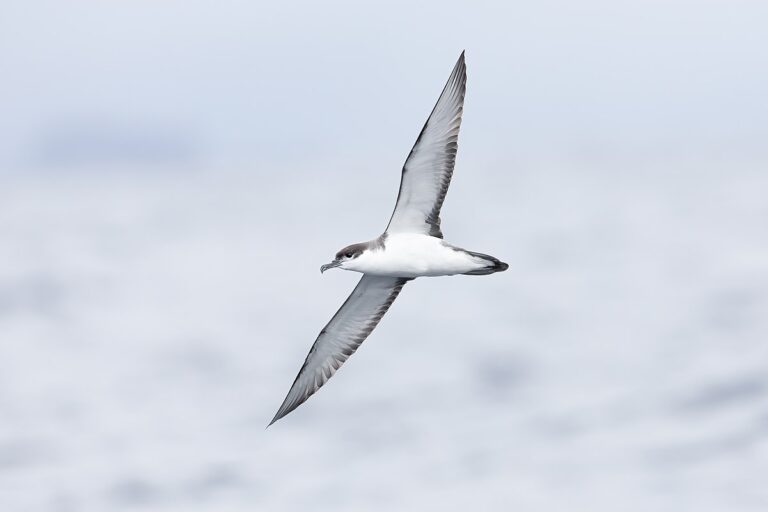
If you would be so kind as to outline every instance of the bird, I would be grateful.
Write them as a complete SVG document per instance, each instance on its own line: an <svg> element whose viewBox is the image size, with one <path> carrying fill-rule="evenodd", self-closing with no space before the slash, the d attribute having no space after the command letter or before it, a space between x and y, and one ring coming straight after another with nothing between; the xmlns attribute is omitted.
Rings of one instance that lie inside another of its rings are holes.
<svg viewBox="0 0 768 512"><path fill-rule="evenodd" d="M268 427L293 411L323 386L370 335L408 282L419 277L462 275L486 275L507 270L509 265L490 255L466 250L448 243L443 238L440 222L440 214L454 169L466 90L465 52L462 51L437 101L408 156L402 169L399 191L394 210L384 233L372 240L347 246L337 252L331 262L320 266L321 273L334 268L363 273L362 277L346 301L318 335L285 398Z"/></svg>

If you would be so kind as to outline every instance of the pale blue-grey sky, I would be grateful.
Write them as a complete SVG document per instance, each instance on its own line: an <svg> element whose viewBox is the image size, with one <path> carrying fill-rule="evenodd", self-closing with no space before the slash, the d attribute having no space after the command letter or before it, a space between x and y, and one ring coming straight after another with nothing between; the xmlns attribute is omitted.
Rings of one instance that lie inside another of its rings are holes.
<svg viewBox="0 0 768 512"><path fill-rule="evenodd" d="M768 30L768 4L757 1L541 1L539 2L391 2L375 4L354 2L290 3L146 1L4 2L0 10L0 110L0 159L5 167L24 167L53 146L72 144L87 157L88 146L125 145L116 160L135 147L169 144L193 158L208 161L326 161L399 151L403 159L459 51L467 49L469 88L463 144L492 160L514 156L560 156L580 152L628 152L650 157L671 153L764 154L768 123Z"/></svg>

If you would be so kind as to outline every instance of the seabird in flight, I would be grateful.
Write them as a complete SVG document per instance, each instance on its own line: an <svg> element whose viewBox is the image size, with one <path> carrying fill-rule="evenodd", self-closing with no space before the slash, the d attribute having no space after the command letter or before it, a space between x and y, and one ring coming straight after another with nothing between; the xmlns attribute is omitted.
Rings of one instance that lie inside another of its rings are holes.
<svg viewBox="0 0 768 512"><path fill-rule="evenodd" d="M338 252L332 262L321 266L321 272L334 268L361 272L363 276L346 301L319 334L282 404L270 424L287 415L314 394L358 348L374 329L407 282L421 276L484 275L507 270L508 265L492 256L459 248L444 241L440 226L440 213L454 169L466 87L466 69L463 51L403 167L399 192L394 211L384 233L371 241L349 245Z"/></svg>

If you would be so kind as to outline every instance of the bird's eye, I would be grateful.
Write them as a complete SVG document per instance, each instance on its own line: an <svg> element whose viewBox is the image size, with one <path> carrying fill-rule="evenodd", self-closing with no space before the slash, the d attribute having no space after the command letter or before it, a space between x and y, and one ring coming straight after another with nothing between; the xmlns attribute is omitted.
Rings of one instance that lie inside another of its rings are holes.
<svg viewBox="0 0 768 512"><path fill-rule="evenodd" d="M344 253L344 255L346 258L352 258L353 254L352 252L348 252Z"/></svg>

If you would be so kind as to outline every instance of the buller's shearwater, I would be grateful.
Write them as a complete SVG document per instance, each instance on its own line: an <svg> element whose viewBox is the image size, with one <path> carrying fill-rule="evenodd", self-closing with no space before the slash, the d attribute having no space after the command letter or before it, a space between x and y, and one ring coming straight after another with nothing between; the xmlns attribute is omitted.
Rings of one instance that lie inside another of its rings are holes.
<svg viewBox="0 0 768 512"><path fill-rule="evenodd" d="M407 282L421 276L484 275L507 270L508 265L492 256L462 249L443 241L439 216L453 172L466 87L466 66L462 52L436 104L415 143L403 167L399 192L394 211L385 232L374 240L347 246L339 251L332 262L321 266L321 273L333 267L359 272L364 275L347 300L319 334L286 397L270 424L287 415L314 394L358 348L374 329Z"/></svg>

